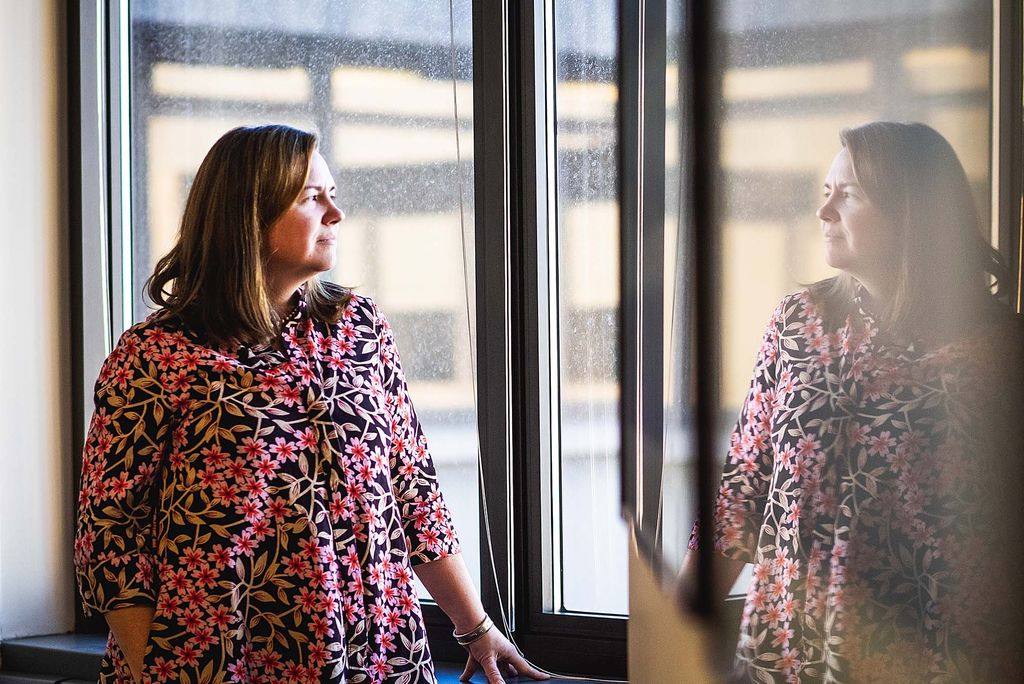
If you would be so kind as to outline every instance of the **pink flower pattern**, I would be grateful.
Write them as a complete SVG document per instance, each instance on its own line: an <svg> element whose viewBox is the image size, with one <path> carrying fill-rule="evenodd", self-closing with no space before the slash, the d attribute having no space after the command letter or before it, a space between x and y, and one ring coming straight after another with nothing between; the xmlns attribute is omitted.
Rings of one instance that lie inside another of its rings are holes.
<svg viewBox="0 0 1024 684"><path fill-rule="evenodd" d="M743 677L760 682L928 682L1001 681L998 641L986 616L997 614L999 573L982 561L988 548L998 548L999 540L984 494L992 470L978 416L985 400L980 391L997 368L983 330L957 343L931 348L902 341L881 331L861 301L840 328L829 327L818 304L806 290L783 299L770 320L757 356L752 382L733 433L714 510L716 550L729 557L754 564L737 647L737 666ZM689 546L697 548L696 525Z"/></svg>
<svg viewBox="0 0 1024 684"><path fill-rule="evenodd" d="M88 613L149 604L157 610L144 663L143 682L348 683L436 682L411 567L458 552L458 543L408 391L389 324L370 299L353 295L338 325L312 320L303 301L283 329L278 348L228 351L205 345L185 326L155 315L125 332L101 369L84 455L74 556L81 596ZM99 681L131 683L121 651L111 637Z"/></svg>

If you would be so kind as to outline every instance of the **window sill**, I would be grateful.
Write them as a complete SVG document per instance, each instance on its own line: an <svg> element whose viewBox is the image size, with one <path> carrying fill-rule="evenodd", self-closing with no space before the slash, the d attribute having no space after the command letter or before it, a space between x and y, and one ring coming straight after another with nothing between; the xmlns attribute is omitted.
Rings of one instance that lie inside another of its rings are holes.
<svg viewBox="0 0 1024 684"><path fill-rule="evenodd" d="M5 641L0 645L0 661L2 665L0 672L0 684L19 684L23 682L59 682L70 684L80 681L95 682L106 643L106 636L95 634L65 634L24 638Z"/></svg>
<svg viewBox="0 0 1024 684"><path fill-rule="evenodd" d="M0 684L89 684L95 682L106 643L106 636L94 634L66 634L14 639L0 643L0 661L3 667L0 671ZM438 684L457 684L464 665L460 664L437 662ZM568 683L567 679L554 678L547 681L551 684ZM533 680L523 679L514 679L507 682L527 682ZM483 681L482 674L474 676L474 681ZM572 679L573 683L592 681Z"/></svg>

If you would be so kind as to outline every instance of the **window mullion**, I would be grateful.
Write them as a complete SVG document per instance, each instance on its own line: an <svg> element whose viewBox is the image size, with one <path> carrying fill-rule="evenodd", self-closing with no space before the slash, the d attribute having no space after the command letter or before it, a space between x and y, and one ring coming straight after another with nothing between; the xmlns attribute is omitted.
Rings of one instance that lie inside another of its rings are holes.
<svg viewBox="0 0 1024 684"><path fill-rule="evenodd" d="M477 332L476 357L478 421L483 505L481 509L482 595L485 607L497 623L503 606L510 630L516 627L512 608L515 597L511 547L513 536L512 479L511 282L512 170L510 150L510 8L508 0L473 3L473 28L475 209Z"/></svg>
<svg viewBox="0 0 1024 684"><path fill-rule="evenodd" d="M77 293L73 303L74 385L72 452L74 456L73 470L76 493L81 471L81 452L93 397L93 383L105 358L112 346L112 305L114 301L111 273L109 186L117 179L109 171L111 103L108 86L109 25L107 21L107 3L102 0L85 0L79 5L70 30L69 54L74 55L70 76L72 93L77 94L70 119L71 139L77 142L70 154L77 159L71 180L72 195L76 201L71 213L75 252L72 259ZM94 632L107 628L101 617L86 618L76 600L76 632Z"/></svg>
<svg viewBox="0 0 1024 684"><path fill-rule="evenodd" d="M1019 2L996 0L993 10L993 67L992 114L993 118L992 153L992 204L993 236L1016 281L1009 289L1010 303L1019 313L1022 309L1021 262L1021 245L1024 240L1024 220L1022 216L1024 185L1024 102L1022 96L1024 65L1024 10Z"/></svg>

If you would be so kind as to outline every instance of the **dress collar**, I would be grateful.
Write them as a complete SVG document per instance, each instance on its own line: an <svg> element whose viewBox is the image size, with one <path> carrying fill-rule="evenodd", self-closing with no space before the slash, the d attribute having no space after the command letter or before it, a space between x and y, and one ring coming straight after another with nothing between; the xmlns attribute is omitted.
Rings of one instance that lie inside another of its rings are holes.
<svg viewBox="0 0 1024 684"><path fill-rule="evenodd" d="M307 293L307 287L304 282L296 291L297 300L295 304L289 312L281 321L280 330L284 331L295 323L299 322L305 315L308 308Z"/></svg>
<svg viewBox="0 0 1024 684"><path fill-rule="evenodd" d="M874 308L874 304L868 291L860 282L855 281L854 287L853 300L860 315L871 323L875 323L877 317Z"/></svg>

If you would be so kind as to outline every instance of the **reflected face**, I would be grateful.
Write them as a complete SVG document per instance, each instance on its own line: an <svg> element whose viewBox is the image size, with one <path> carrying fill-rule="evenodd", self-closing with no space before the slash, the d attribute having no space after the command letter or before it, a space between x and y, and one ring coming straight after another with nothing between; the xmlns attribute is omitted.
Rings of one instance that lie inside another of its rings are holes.
<svg viewBox="0 0 1024 684"><path fill-rule="evenodd" d="M846 272L862 281L888 277L894 273L896 261L896 238L890 221L869 199L857 180L849 152L844 147L835 157L824 183L825 203L815 212L821 222L825 251L825 258L828 265Z"/></svg>
<svg viewBox="0 0 1024 684"><path fill-rule="evenodd" d="M298 284L334 267L336 260L336 244L338 223L344 219L344 214L335 202L336 196L336 184L322 155L315 152L312 157L305 186L293 203L270 227L266 237L268 254L267 261L269 276L276 281L294 281Z"/></svg>

